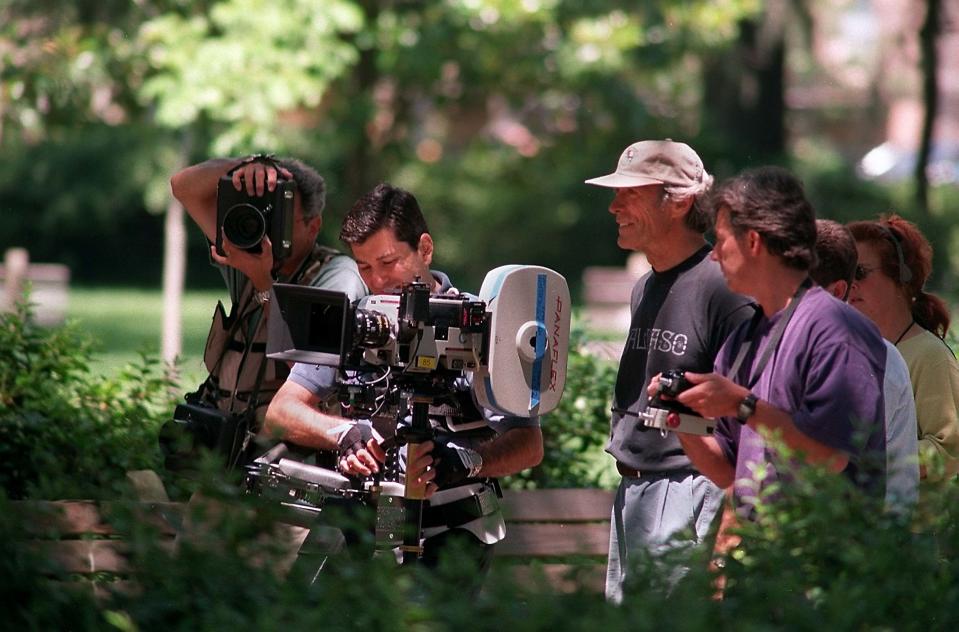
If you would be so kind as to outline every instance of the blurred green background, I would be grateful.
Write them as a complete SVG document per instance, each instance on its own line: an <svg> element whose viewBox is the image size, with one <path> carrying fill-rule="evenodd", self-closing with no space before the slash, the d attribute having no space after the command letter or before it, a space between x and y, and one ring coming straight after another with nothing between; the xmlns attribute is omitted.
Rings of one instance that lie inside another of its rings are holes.
<svg viewBox="0 0 959 632"><path fill-rule="evenodd" d="M162 296L159 291L148 289L105 287L75 287L71 289L67 316L78 323L80 327L94 339L95 370L111 375L125 365L138 362L141 353L156 355L159 349L162 312ZM212 315L212 306L219 300L229 300L226 291L192 290L184 294L182 307L183 354L178 362L179 378L184 388L194 388L207 376L201 360Z"/></svg>
<svg viewBox="0 0 959 632"><path fill-rule="evenodd" d="M186 290L182 328L184 356L199 355L215 296L201 293L223 287L198 230L178 215L167 184L175 170L210 157L268 151L300 157L323 173L330 191L321 241L336 246L340 219L356 198L384 179L414 191L425 211L437 244L435 263L463 288L478 288L486 271L504 263L546 264L567 276L577 302L583 301L582 273L587 266L623 266L627 255L616 246L609 191L584 185L584 179L612 171L623 148L637 139L666 137L690 142L719 181L750 165L783 163L801 175L820 215L846 221L894 210L920 224L937 251L931 287L954 303L959 175L959 87L944 79L959 73L959 52L949 27L955 1L927 0L894 6L862 0L661 0L639 3L612 0L446 0L442 2L353 0L170 0L5 0L0 9L0 249L26 247L33 262L64 263L71 272L70 312L100 338L110 366L142 344L159 346L161 305L155 301L164 280ZM175 257L184 257L186 274L179 279Z"/></svg>

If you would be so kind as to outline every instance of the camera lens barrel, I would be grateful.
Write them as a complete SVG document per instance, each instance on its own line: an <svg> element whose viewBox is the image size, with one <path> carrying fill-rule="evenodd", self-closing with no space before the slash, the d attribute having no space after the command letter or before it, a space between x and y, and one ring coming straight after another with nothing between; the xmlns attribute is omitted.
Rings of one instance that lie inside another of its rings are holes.
<svg viewBox="0 0 959 632"><path fill-rule="evenodd" d="M389 342L391 333L391 322L386 315L378 311L361 309L357 309L355 313L354 326L354 346L368 348L382 347Z"/></svg>
<svg viewBox="0 0 959 632"><path fill-rule="evenodd" d="M267 223L264 214L256 207L247 203L233 205L226 213L223 220L223 232L227 239L238 247L244 249L249 249L255 247L261 242L267 231Z"/></svg>
<svg viewBox="0 0 959 632"><path fill-rule="evenodd" d="M664 372L660 378L658 392L671 397L676 397L692 385L685 379L685 375L683 371L675 369L671 369Z"/></svg>

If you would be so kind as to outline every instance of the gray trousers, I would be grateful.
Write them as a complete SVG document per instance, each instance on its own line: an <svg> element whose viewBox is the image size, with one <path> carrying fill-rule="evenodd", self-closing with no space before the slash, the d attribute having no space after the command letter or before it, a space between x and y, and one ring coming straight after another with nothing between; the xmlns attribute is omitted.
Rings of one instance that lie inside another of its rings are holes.
<svg viewBox="0 0 959 632"><path fill-rule="evenodd" d="M639 478L623 477L617 492L612 511L606 586L606 598L613 603L621 603L623 596L623 586L628 574L631 550L635 552L634 557L643 558L643 551L654 557L678 546L693 546L702 542L707 535L722 506L724 492L703 475L685 471L681 472L644 474ZM670 575L669 580L674 585L688 569L682 568L664 569ZM672 537L684 530L688 532L683 538Z"/></svg>

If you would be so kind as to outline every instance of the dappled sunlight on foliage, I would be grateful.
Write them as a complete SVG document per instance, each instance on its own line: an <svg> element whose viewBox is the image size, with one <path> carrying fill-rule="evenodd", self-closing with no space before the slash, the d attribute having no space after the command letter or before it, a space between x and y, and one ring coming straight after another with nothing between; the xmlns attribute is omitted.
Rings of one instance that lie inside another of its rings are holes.
<svg viewBox="0 0 959 632"><path fill-rule="evenodd" d="M0 313L0 485L10 497L113 497L119 493L126 471L158 467L160 454L156 441L157 430L172 408L169 382L156 358L145 356L109 379L92 375L89 370L91 360L90 343L73 325L48 330L33 323L28 302L20 302L14 312Z"/></svg>

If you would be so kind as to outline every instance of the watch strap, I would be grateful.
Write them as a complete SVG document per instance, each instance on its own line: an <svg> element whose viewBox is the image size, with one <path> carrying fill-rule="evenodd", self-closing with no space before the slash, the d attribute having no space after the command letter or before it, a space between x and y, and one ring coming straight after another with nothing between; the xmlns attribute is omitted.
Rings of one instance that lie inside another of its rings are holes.
<svg viewBox="0 0 959 632"><path fill-rule="evenodd" d="M746 424L749 418L755 414L758 399L756 395L750 392L743 398L738 407L736 419L742 424Z"/></svg>
<svg viewBox="0 0 959 632"><path fill-rule="evenodd" d="M262 306L270 302L271 295L271 291L270 289L259 291L254 289L253 293L253 297L256 303Z"/></svg>

